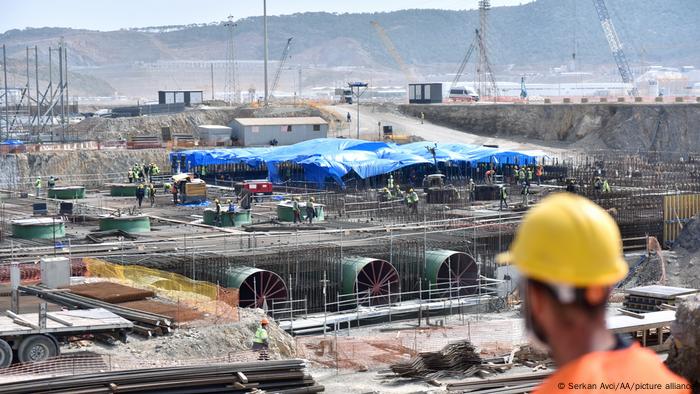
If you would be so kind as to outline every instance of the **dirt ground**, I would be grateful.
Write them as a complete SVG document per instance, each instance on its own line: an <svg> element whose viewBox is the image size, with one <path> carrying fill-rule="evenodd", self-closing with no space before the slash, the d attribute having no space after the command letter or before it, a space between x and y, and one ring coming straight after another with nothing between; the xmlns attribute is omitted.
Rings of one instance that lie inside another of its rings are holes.
<svg viewBox="0 0 700 394"><path fill-rule="evenodd" d="M524 138L520 140L515 139L493 138L468 133L434 124L427 118L422 125L420 119L409 117L400 113L397 109L391 107L369 106L360 106L360 136L365 139L377 139L379 134L378 123L393 126L394 133L405 137L414 136L429 141L438 141L442 143L463 143L480 145L485 144L495 144L502 148L533 150L542 150L553 153L559 152L564 150L526 142ZM333 114L342 120L341 125L335 136L343 136L347 138L356 138L356 126L357 106L344 104L342 105L326 106L322 108L329 113ZM344 121L349 111L352 120L350 124Z"/></svg>

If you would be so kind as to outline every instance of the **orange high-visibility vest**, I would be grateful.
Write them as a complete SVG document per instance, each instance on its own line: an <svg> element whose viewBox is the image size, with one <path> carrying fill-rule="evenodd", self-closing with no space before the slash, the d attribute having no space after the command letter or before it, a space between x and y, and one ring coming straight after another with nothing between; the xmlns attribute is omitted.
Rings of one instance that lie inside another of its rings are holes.
<svg viewBox="0 0 700 394"><path fill-rule="evenodd" d="M565 365L548 378L534 392L539 394L546 393L583 392L590 393L632 392L690 394L690 386L686 380L670 371L661 361L655 353L647 349L641 348L637 342L624 349L589 353Z"/></svg>

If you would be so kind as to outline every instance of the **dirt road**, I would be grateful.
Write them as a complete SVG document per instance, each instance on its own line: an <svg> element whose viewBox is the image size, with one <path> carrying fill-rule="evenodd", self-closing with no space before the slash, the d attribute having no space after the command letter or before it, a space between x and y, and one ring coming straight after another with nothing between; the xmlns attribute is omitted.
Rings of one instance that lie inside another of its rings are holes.
<svg viewBox="0 0 700 394"><path fill-rule="evenodd" d="M428 141L433 141L443 143L461 143L481 145L497 145L502 148L524 150L540 150L550 153L557 153L563 151L560 149L519 141L500 138L493 138L464 132L431 123L429 119L425 119L424 125L419 118L408 117L389 107L369 106L360 106L360 135L361 139L376 140L380 137L380 124L393 126L394 133L403 136L416 136ZM335 136L342 136L348 138L357 138L357 105L341 105L325 106L324 110L334 113L340 119L346 120L347 113L351 113L351 120L349 124L344 121Z"/></svg>

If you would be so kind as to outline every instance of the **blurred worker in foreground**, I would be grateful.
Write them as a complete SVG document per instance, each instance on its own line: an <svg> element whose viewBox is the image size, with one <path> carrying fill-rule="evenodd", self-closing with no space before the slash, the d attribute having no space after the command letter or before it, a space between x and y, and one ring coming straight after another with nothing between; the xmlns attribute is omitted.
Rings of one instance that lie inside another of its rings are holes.
<svg viewBox="0 0 700 394"><path fill-rule="evenodd" d="M600 384L623 383L637 388L636 384L661 384L649 392L691 393L685 380L669 371L655 353L608 331L605 318L607 301L613 286L627 275L628 267L622 255L622 241L618 227L610 215L588 199L568 193L560 193L546 198L527 213L508 252L496 256L498 263L513 263L521 274L521 294L526 327L533 341L547 348L559 368L535 391L541 393L560 393L575 390L575 384L591 385L581 391L604 392Z"/></svg>
<svg viewBox="0 0 700 394"><path fill-rule="evenodd" d="M268 334L267 329L269 322L267 318L263 318L259 327L257 328L253 342L252 350L259 352L258 360L268 360L269 358L268 352L269 346L269 338Z"/></svg>

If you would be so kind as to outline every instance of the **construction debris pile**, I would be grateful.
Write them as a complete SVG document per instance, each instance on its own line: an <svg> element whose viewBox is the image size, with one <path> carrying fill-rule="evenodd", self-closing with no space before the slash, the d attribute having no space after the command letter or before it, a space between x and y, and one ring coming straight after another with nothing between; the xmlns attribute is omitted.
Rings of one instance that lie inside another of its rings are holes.
<svg viewBox="0 0 700 394"><path fill-rule="evenodd" d="M688 298L680 302L676 314L676 320L672 327L673 340L666 363L672 371L684 377L696 388L696 393L700 385L700 295Z"/></svg>
<svg viewBox="0 0 700 394"><path fill-rule="evenodd" d="M159 337L147 340L132 340L124 346L120 346L110 352L113 358L120 365L135 362L146 367L155 366L186 365L194 360L211 359L219 359L229 361L249 361L256 360L258 356L257 352L251 352L252 340L261 318L265 314L260 310L241 309L240 321L235 323L211 325L175 330L169 337ZM272 321L267 328L270 340L269 357L274 360L295 357L297 353L294 339Z"/></svg>
<svg viewBox="0 0 700 394"><path fill-rule="evenodd" d="M678 237L675 241L673 249L677 263L676 271L672 273L670 280L678 282L670 284L681 286L695 288L700 288L700 217L698 216L686 223Z"/></svg>
<svg viewBox="0 0 700 394"><path fill-rule="evenodd" d="M482 359L476 351L476 348L468 341L461 341L448 345L438 352L428 352L420 353L409 361L401 363L394 364L390 366L391 371L400 377L407 377L433 379L448 376L471 376L483 369L490 369L491 367L484 364Z"/></svg>
<svg viewBox="0 0 700 394"><path fill-rule="evenodd" d="M40 379L0 385L0 391L7 394L58 393L79 393L88 394L125 392L134 393L157 393L161 394L172 393L250 393L273 392L283 394L324 392L324 387L317 384L305 370L305 361L293 359L289 360L221 365L179 367L132 370Z"/></svg>

